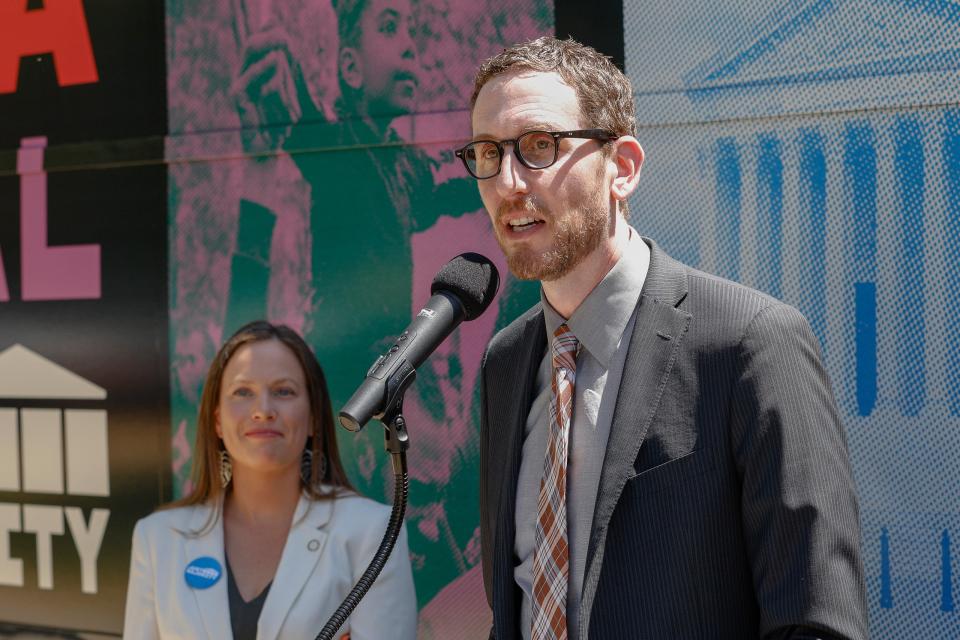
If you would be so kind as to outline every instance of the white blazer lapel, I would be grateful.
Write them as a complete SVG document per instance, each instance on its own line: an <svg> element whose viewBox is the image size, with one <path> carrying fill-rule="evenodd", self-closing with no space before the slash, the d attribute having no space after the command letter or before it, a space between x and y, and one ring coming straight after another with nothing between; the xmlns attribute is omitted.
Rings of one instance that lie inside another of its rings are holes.
<svg viewBox="0 0 960 640"><path fill-rule="evenodd" d="M199 615L208 638L212 640L223 640L232 637L232 629L230 624L226 566L224 547L222 510L218 504L216 508L216 522L209 530L198 536L190 533L203 530L211 515L211 509L201 507L194 510L186 530L179 532L184 536L185 564L202 557L214 558L221 566L221 577L211 586L204 589L196 589L183 585L192 593L197 605Z"/></svg>
<svg viewBox="0 0 960 640"><path fill-rule="evenodd" d="M323 528L331 517L334 503L330 500L314 501L301 496L293 519L293 523L284 548L279 565L259 618L257 640L276 640L284 621L317 565L327 540L327 535Z"/></svg>

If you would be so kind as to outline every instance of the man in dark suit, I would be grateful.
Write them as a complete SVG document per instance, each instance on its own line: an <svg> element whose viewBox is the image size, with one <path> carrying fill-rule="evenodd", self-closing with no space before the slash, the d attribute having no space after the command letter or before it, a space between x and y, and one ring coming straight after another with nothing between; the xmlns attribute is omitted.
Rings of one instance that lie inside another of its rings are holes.
<svg viewBox="0 0 960 640"><path fill-rule="evenodd" d="M481 534L484 579L497 640L520 638L723 638L867 638L867 620L857 504L843 430L815 337L798 311L755 290L685 267L629 226L625 202L637 184L644 155L635 135L634 106L629 81L607 58L575 42L544 38L512 47L482 64L472 102L473 141L456 152L475 179L512 273L542 282L541 302L495 336L485 355L482 377Z"/></svg>

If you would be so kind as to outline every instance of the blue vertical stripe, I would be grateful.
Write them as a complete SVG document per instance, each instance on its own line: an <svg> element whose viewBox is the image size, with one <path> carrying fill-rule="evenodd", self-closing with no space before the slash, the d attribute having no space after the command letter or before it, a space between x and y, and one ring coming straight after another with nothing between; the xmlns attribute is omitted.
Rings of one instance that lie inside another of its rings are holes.
<svg viewBox="0 0 960 640"><path fill-rule="evenodd" d="M806 220L807 257L800 266L802 291L800 292L801 308L822 345L826 345L826 242L827 174L823 137L817 130L802 131L799 140L799 204L801 220Z"/></svg>
<svg viewBox="0 0 960 640"><path fill-rule="evenodd" d="M877 395L877 374L876 295L875 284L871 282L859 282L854 284L855 292L855 353L857 372L856 396L859 415L868 416L875 404Z"/></svg>
<svg viewBox="0 0 960 640"><path fill-rule="evenodd" d="M848 125L845 136L844 171L852 211L853 251L853 273L855 292L855 355L856 395L859 416L871 415L877 397L876 302L875 277L876 271L876 201L877 161L874 130L868 125Z"/></svg>
<svg viewBox="0 0 960 640"><path fill-rule="evenodd" d="M850 191L853 216L853 251L860 278L875 279L876 247L876 226L877 156L875 146L875 133L869 124L848 125L845 138L844 172Z"/></svg>
<svg viewBox="0 0 960 640"><path fill-rule="evenodd" d="M892 593L889 539L889 535L887 529L883 527L880 540L881 547L880 550L880 607L886 609L891 609L893 605Z"/></svg>
<svg viewBox="0 0 960 640"><path fill-rule="evenodd" d="M782 144L773 134L760 135L757 168L757 231L758 287L776 298L782 298L782 228L783 206L783 175Z"/></svg>
<svg viewBox="0 0 960 640"><path fill-rule="evenodd" d="M740 234L742 178L739 150L734 138L724 138L717 141L716 162L716 186L717 202L716 233L718 249L718 274L733 280L739 280L740 272Z"/></svg>
<svg viewBox="0 0 960 640"><path fill-rule="evenodd" d="M947 395L951 415L960 416L960 269L956 266L960 260L960 111L954 110L944 114L944 136L942 148L946 188L945 255L945 265L944 274L945 292L947 368Z"/></svg>
<svg viewBox="0 0 960 640"><path fill-rule="evenodd" d="M941 610L945 612L951 612L955 609L952 587L951 541L948 530L942 531L941 542Z"/></svg>
<svg viewBox="0 0 960 640"><path fill-rule="evenodd" d="M894 162L898 202L901 214L900 235L901 242L898 297L898 329L896 333L897 371L897 401L903 415L916 416L924 408L926 393L925 351L924 238L924 190L925 174L923 136L920 124L914 117L899 118L894 128Z"/></svg>

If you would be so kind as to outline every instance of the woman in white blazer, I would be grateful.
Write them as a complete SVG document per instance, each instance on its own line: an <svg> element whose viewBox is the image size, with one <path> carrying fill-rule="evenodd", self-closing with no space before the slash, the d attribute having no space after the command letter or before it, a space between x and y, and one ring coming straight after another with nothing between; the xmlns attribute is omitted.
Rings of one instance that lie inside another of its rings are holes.
<svg viewBox="0 0 960 640"><path fill-rule="evenodd" d="M187 638L262 640L310 638L316 636L362 574L373 557L389 520L390 508L357 495L349 485L338 456L331 407L322 370L306 343L292 329L259 321L244 326L225 343L211 364L201 400L194 453L193 490L187 497L137 522L134 534L124 630L124 639ZM416 601L404 528L390 557L373 586L338 632L337 638L413 640L416 634Z"/></svg>

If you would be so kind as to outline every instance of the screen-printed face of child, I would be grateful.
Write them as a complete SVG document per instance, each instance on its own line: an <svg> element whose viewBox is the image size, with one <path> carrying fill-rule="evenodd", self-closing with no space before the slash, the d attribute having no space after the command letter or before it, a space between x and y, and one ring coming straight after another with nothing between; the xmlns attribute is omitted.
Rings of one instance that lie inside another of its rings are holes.
<svg viewBox="0 0 960 640"><path fill-rule="evenodd" d="M348 83L361 93L360 99L365 105L365 111L370 115L410 113L415 105L420 70L413 38L413 12L409 0L368 0L360 18L360 36L356 47L352 48L354 65L352 82L348 76Z"/></svg>

